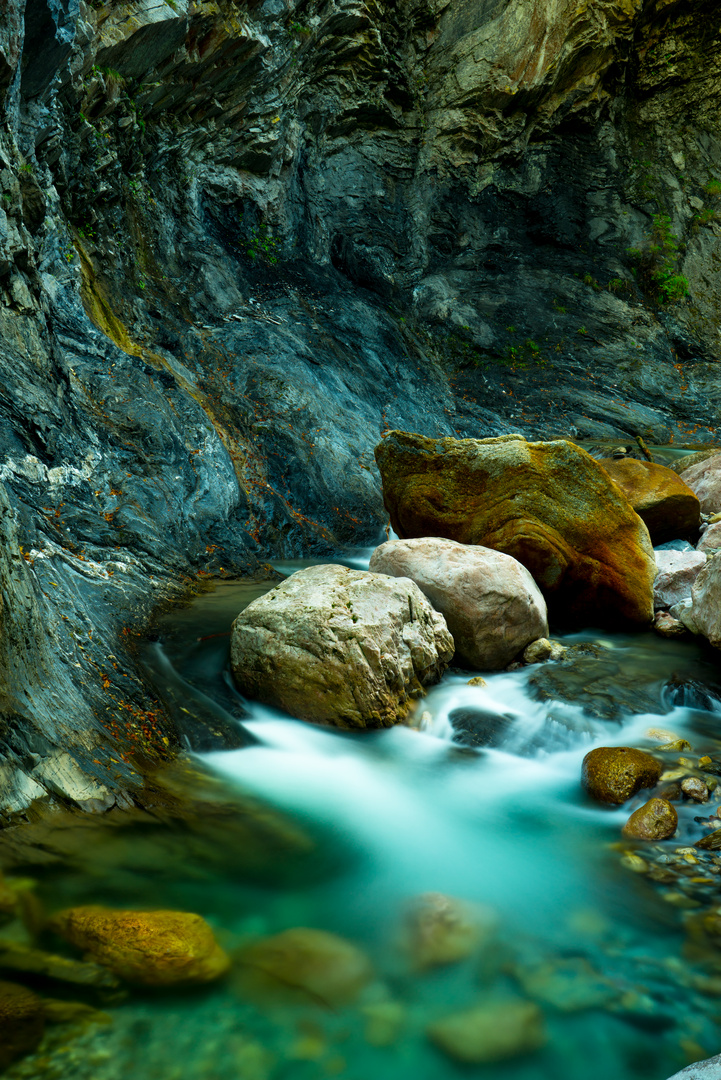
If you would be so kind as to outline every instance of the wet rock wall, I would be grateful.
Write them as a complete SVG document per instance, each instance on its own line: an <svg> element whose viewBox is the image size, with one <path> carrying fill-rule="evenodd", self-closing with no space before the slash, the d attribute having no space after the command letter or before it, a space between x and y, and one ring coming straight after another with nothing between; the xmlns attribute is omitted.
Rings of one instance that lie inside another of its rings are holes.
<svg viewBox="0 0 721 1080"><path fill-rule="evenodd" d="M519 430L528 436L687 442L714 441L719 420L721 143L718 137L721 11L707 0L456 0L367 0L228 0L76 4L75 0L3 0L0 4L0 522L4 540L0 571L3 600L1 806L10 814L44 793L96 809L139 794L149 770L184 741L139 676L131 643L156 605L213 575L261 572L269 557L327 553L343 543L372 542L386 522L372 450L385 429L484 437Z"/></svg>

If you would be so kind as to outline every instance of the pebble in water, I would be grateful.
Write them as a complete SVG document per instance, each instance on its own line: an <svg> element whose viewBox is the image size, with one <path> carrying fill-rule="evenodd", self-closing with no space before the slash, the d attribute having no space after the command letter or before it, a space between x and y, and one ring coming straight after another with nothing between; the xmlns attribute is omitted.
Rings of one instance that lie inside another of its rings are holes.
<svg viewBox="0 0 721 1080"><path fill-rule="evenodd" d="M707 802L709 797L709 789L705 782L699 778L695 777L688 777L681 782L681 789L685 797L693 801L701 803Z"/></svg>
<svg viewBox="0 0 721 1080"><path fill-rule="evenodd" d="M582 783L589 795L596 800L603 803L620 804L626 801L640 789L654 786L661 777L662 768L659 762L650 754L630 747L600 747L591 751L584 757L582 767Z"/></svg>
<svg viewBox="0 0 721 1080"><path fill-rule="evenodd" d="M478 907L439 893L428 893L418 899L409 914L407 922L407 946L413 964L420 969L457 962L470 956L495 922L492 912L484 912Z"/></svg>
<svg viewBox="0 0 721 1080"><path fill-rule="evenodd" d="M644 840L656 841L670 838L675 833L678 823L678 814L672 805L664 799L652 798L634 812L623 827L623 836Z"/></svg>

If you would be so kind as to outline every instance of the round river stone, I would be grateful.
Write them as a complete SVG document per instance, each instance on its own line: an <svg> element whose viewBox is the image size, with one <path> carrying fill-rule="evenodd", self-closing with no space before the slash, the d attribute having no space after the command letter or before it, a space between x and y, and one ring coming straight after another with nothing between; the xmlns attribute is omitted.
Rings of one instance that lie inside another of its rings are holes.
<svg viewBox="0 0 721 1080"><path fill-rule="evenodd" d="M656 841L671 838L675 832L678 824L678 816L676 810L666 799L652 798L632 814L623 829L624 836L643 840Z"/></svg>
<svg viewBox="0 0 721 1080"><path fill-rule="evenodd" d="M582 784L590 796L600 802L619 805L626 801L641 789L654 786L662 774L662 764L650 754L632 747L600 747L589 752L584 758L582 768Z"/></svg>

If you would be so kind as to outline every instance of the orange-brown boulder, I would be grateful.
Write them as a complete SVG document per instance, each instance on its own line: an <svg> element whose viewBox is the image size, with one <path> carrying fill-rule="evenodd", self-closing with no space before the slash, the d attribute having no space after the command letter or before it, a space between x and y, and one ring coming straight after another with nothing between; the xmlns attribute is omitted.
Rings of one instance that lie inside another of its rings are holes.
<svg viewBox="0 0 721 1080"><path fill-rule="evenodd" d="M566 440L532 443L517 435L481 440L434 439L393 430L375 450L383 482L384 498L393 528L401 538L437 536L494 549L513 556L529 570L546 597L551 616L565 623L648 624L653 616L653 586L657 568L647 528L603 467L585 451Z"/></svg>
<svg viewBox="0 0 721 1080"><path fill-rule="evenodd" d="M67 940L118 975L131 982L154 986L208 982L225 973L229 967L229 959L217 943L210 927L200 915L175 911L158 911L148 912L113 910L99 906L81 906L62 911L51 919L51 927Z"/></svg>
<svg viewBox="0 0 721 1080"><path fill-rule="evenodd" d="M700 501L688 485L672 470L656 463L626 458L622 459L602 459L600 463L625 495L633 508L646 524L653 543L658 544L674 539L697 533L700 523Z"/></svg>

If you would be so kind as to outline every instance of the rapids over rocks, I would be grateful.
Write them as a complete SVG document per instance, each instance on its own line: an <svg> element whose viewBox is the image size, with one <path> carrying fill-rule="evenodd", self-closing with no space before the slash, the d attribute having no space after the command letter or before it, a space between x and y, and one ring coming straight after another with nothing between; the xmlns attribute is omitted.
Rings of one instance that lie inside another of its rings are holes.
<svg viewBox="0 0 721 1080"><path fill-rule="evenodd" d="M698 641L665 640L650 633L612 634L590 630L562 638L569 651L561 664L535 664L471 681L476 673L452 668L421 702L410 726L353 734L307 724L241 698L229 677L229 625L239 610L275 583L224 582L163 619L142 660L171 712L205 718L192 754L203 791L185 821L163 824L162 809L123 828L103 820L73 819L51 857L33 867L39 896L49 909L89 903L177 908L201 913L232 960L232 974L200 991L93 991L92 1003L112 1016L112 1025L93 1024L10 1067L11 1078L179 1080L320 1080L331 1075L356 1080L448 1080L459 1075L465 1047L453 1044L468 1009L473 1023L491 1029L499 1046L473 1073L494 1080L577 1080L658 1080L716 1049L721 958L695 923L718 893L721 857L694 848L719 804L678 803L679 827L675 840L639 847L620 834L629 812L644 802L642 793L619 809L592 804L579 785L582 758L594 746L634 745L654 750L671 779L681 757L691 766L704 754L721 765L721 697L714 658ZM270 839L265 855L246 850L259 821ZM281 993L256 985L272 969ZM288 575L308 562L278 562L274 569ZM339 561L367 567L370 550ZM237 830L240 819L253 822L249 835Z"/></svg>

